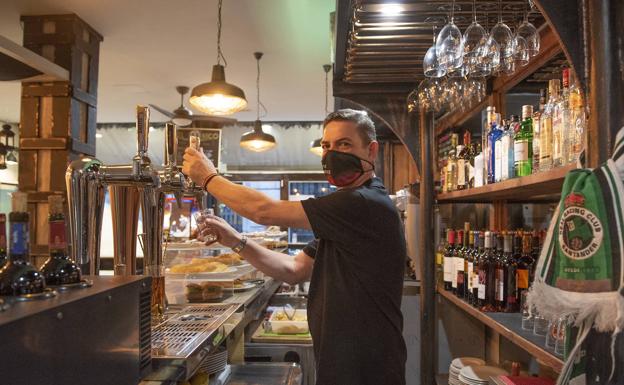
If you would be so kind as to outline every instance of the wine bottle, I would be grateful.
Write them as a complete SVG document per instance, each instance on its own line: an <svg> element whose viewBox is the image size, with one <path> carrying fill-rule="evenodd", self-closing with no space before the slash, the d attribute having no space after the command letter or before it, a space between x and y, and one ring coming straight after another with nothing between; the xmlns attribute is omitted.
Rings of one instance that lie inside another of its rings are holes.
<svg viewBox="0 0 624 385"><path fill-rule="evenodd" d="M495 275L495 283L496 287L495 292L495 299L494 304L497 311L504 311L505 307L506 293L506 281L505 277L506 269L506 262L504 250L504 233L497 233L496 240L496 252Z"/></svg>
<svg viewBox="0 0 624 385"><path fill-rule="evenodd" d="M518 298L521 298L523 292L528 290L531 282L532 282L532 273L534 262L534 260L531 254L531 237L530 233L525 233L519 232L520 236L522 236L522 249L520 257L518 260L517 273L517 278Z"/></svg>
<svg viewBox="0 0 624 385"><path fill-rule="evenodd" d="M463 237L464 233L463 230L457 230L457 236L456 243L453 254L453 258L454 264L452 274L453 274L452 289L454 294L458 295L458 288L459 282L458 277L461 275L463 278Z"/></svg>
<svg viewBox="0 0 624 385"><path fill-rule="evenodd" d="M514 257L513 248L513 234L510 232L505 235L504 242L504 251L506 263L506 297L506 305L504 311L507 312L517 312L519 309L519 304L518 300L516 278L517 262Z"/></svg>
<svg viewBox="0 0 624 385"><path fill-rule="evenodd" d="M0 295L18 296L21 295L42 293L45 288L45 280L39 271L29 263L29 215L27 211L27 194L22 192L16 192L12 194L12 210L9 215L9 246L9 261L0 272Z"/></svg>
<svg viewBox="0 0 624 385"><path fill-rule="evenodd" d="M464 298L467 302L472 303L473 301L472 297L473 293L473 286L474 264L474 252L475 236L474 231L468 231L468 246L465 255L464 262L465 260L464 271L464 283L465 287L464 292Z"/></svg>
<svg viewBox="0 0 624 385"><path fill-rule="evenodd" d="M455 232L451 229L447 229L447 243L446 248L444 254L444 266L443 264L444 272L444 289L448 291L452 291L452 267L454 263L453 256L453 250L455 242Z"/></svg>
<svg viewBox="0 0 624 385"><path fill-rule="evenodd" d="M492 312L496 311L495 303L496 291L496 281L495 277L496 265L496 253L493 247L495 240L495 234L486 230L485 235L485 251L482 262L481 261L479 275L483 274L483 281L485 298L484 299L484 304L481 308L482 311L487 312Z"/></svg>
<svg viewBox="0 0 624 385"><path fill-rule="evenodd" d="M63 196L53 195L48 197L49 209L49 214L48 218L49 226L49 236L48 243L50 256L42 266L41 271L46 281L46 285L63 285L80 283L81 277L81 272L80 267L71 260L67 252L65 217L63 207Z"/></svg>

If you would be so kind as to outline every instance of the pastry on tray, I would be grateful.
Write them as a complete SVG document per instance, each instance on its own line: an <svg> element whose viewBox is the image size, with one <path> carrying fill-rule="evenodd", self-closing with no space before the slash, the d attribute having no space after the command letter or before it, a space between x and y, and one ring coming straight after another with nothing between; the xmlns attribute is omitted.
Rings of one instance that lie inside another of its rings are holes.
<svg viewBox="0 0 624 385"><path fill-rule="evenodd" d="M189 302L201 302L211 300L219 299L223 297L223 286L213 284L209 282L204 283L200 284L191 283L186 286L187 290L187 298Z"/></svg>
<svg viewBox="0 0 624 385"><path fill-rule="evenodd" d="M175 274L198 273L213 273L226 271L229 267L226 264L208 259L194 258L190 264L182 264L174 265L170 267L170 272Z"/></svg>

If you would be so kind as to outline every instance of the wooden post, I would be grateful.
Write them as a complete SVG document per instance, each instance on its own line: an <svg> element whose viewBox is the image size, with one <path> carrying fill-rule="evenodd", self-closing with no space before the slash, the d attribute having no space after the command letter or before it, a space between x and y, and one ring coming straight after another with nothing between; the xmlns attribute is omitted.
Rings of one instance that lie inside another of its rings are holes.
<svg viewBox="0 0 624 385"><path fill-rule="evenodd" d="M433 141L434 123L432 114L421 109L419 122L421 151L420 200L420 236L419 243L421 276L421 312L420 316L421 334L421 344L420 348L421 362L421 384L435 384L435 353L436 349L435 316L435 296L436 292L435 281L434 234L433 216L434 194L433 163Z"/></svg>
<svg viewBox="0 0 624 385"><path fill-rule="evenodd" d="M24 32L24 46L29 49L70 71L70 82L22 83L20 130L20 163L18 175L18 189L28 193L29 207L31 219L31 254L36 265L42 263L48 251L47 216L48 212L47 197L52 194L65 194L65 173L68 162L82 155L95 156L95 141L99 48L102 37L75 14L64 15L22 16Z"/></svg>

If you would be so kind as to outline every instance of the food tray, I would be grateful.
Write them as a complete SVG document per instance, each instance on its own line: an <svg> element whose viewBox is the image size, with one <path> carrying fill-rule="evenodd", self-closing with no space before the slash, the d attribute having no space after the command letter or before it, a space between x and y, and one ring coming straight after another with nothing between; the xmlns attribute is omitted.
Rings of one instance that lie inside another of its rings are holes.
<svg viewBox="0 0 624 385"><path fill-rule="evenodd" d="M294 315L295 319L299 318L303 318L306 320L300 321L290 320L287 318L283 320L279 320L276 318L280 315L285 314L283 310L278 310L272 313L268 323L271 325L271 332L278 334L303 334L309 332L309 327L307 319L307 309L296 309Z"/></svg>

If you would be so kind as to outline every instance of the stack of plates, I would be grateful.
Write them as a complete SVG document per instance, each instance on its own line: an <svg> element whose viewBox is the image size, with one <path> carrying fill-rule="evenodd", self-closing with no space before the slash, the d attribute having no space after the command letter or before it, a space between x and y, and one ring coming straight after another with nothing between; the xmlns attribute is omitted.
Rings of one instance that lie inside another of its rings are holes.
<svg viewBox="0 0 624 385"><path fill-rule="evenodd" d="M226 349L220 346L215 352L207 356L201 363L199 367L200 369L208 374L216 373L222 371L226 367L227 363L227 359L228 353Z"/></svg>
<svg viewBox="0 0 624 385"><path fill-rule="evenodd" d="M465 385L488 385L490 382L490 378L502 375L507 375L508 373L504 370L500 368L491 366L466 366L462 368L459 374L459 378L460 384Z"/></svg>
<svg viewBox="0 0 624 385"><path fill-rule="evenodd" d="M485 365L485 361L477 358L469 357L461 357L453 360L449 368L449 385L465 385L460 382L459 376L462 369L467 366L480 366Z"/></svg>

